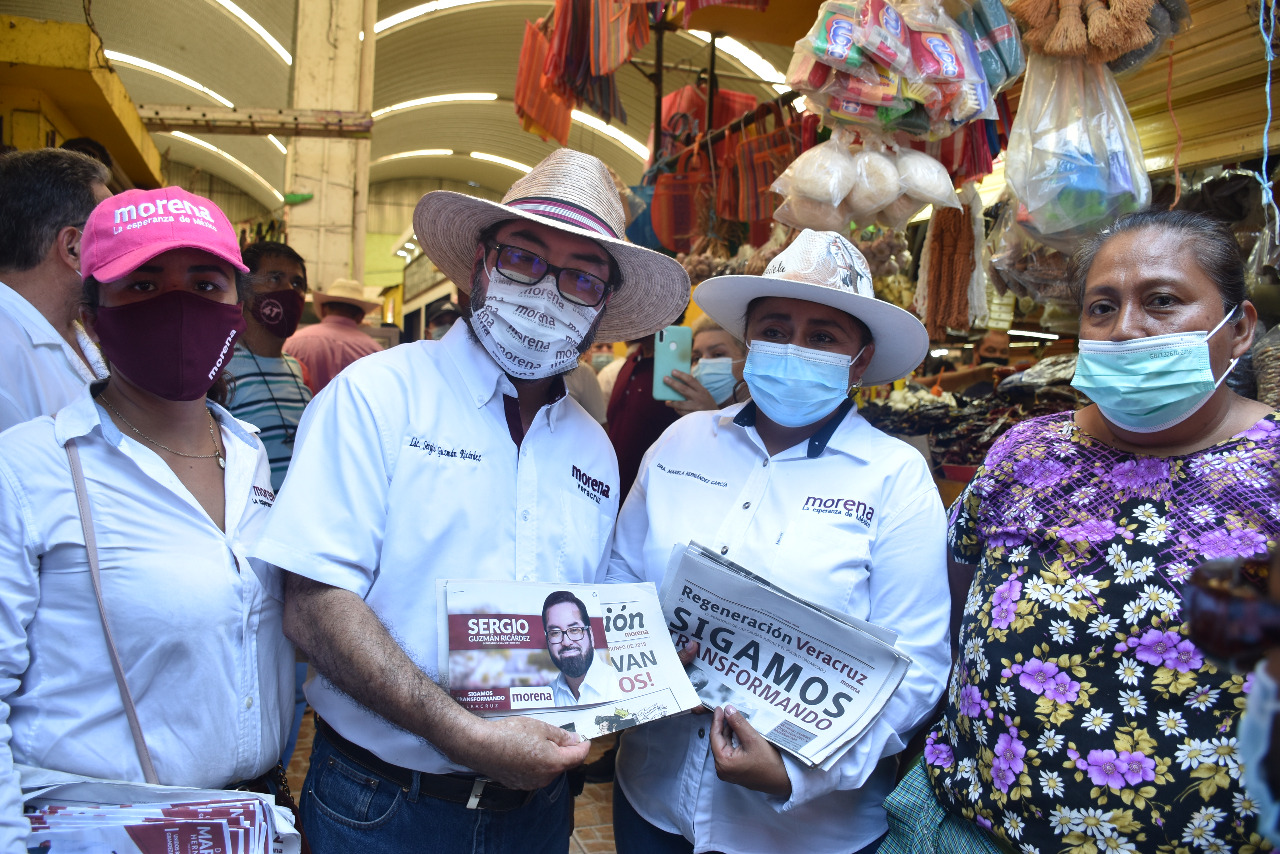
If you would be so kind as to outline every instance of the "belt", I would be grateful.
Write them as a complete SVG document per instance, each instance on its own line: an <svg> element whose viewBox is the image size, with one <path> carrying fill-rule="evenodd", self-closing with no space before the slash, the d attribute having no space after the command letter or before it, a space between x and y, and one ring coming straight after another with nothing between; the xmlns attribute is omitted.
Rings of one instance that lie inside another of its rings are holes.
<svg viewBox="0 0 1280 854"><path fill-rule="evenodd" d="M366 749L344 738L316 714L316 732L330 743L336 751L355 764L399 786L406 792L412 789L415 774L418 779L418 792L448 802L463 804L469 809L482 809L497 812L505 812L527 805L533 798L537 790L530 791L511 789L482 776L451 774L432 774L404 768L388 763Z"/></svg>

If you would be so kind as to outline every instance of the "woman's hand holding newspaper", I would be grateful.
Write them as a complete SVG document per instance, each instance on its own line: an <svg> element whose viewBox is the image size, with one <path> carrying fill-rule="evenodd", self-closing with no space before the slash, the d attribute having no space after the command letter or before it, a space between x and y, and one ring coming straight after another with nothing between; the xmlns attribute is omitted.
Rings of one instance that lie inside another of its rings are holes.
<svg viewBox="0 0 1280 854"><path fill-rule="evenodd" d="M722 780L768 794L790 798L792 787L780 752L761 735L733 705L716 708L711 729L711 745L718 777Z"/></svg>

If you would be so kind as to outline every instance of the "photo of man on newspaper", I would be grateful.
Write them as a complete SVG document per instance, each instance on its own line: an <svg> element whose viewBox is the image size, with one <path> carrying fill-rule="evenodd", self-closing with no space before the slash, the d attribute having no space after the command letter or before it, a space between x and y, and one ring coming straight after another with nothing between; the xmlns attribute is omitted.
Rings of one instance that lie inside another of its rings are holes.
<svg viewBox="0 0 1280 854"><path fill-rule="evenodd" d="M561 707L596 703L608 700L608 680L601 687L591 680L595 651L586 605L569 590L556 590L546 597L542 611L547 650L552 662L560 672L551 684L555 707ZM594 671L598 674L608 666L606 662Z"/></svg>

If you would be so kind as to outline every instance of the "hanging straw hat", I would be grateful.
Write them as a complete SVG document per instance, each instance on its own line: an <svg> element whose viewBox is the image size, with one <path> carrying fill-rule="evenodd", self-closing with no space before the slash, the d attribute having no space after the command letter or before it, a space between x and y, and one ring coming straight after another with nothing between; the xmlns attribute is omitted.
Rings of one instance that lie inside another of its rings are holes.
<svg viewBox="0 0 1280 854"><path fill-rule="evenodd" d="M621 285L610 296L595 337L602 342L638 339L651 334L675 321L687 305L690 285L687 273L675 259L625 241L625 215L619 195L606 166L596 157L565 148L557 149L509 189L501 204L449 191L430 191L419 201L413 219L415 232L425 254L464 292L470 293L474 258L480 233L489 226L511 220L525 220L595 240L612 256L621 274Z"/></svg>
<svg viewBox="0 0 1280 854"><path fill-rule="evenodd" d="M348 279L337 279L328 286L323 292L317 291L313 292L312 297L313 304L317 312L326 302L340 302L358 306L367 314L382 307L382 303L364 299L364 288L359 281Z"/></svg>
<svg viewBox="0 0 1280 854"><path fill-rule="evenodd" d="M714 320L740 340L745 340L746 311L752 300L763 297L792 298L822 304L844 311L864 323L871 332L875 347L874 355L862 378L863 385L885 384L908 376L926 356L930 342L924 326L912 313L875 297L870 272L865 258L852 243L837 233L806 230L772 260L762 276L734 275L707 278L694 292L694 301Z"/></svg>

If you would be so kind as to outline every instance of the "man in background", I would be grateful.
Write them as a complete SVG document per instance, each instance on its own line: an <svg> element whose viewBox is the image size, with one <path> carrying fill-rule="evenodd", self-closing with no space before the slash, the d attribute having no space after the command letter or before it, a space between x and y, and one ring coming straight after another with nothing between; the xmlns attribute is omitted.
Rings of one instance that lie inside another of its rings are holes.
<svg viewBox="0 0 1280 854"><path fill-rule="evenodd" d="M365 316L380 307L379 303L363 299L363 285L351 279L337 279L325 291L313 293L313 304L321 322L304 328L285 340L283 350L303 364L310 379L309 386L316 395L346 367L360 358L382 350L381 345L361 329Z"/></svg>
<svg viewBox="0 0 1280 854"><path fill-rule="evenodd" d="M78 321L83 288L80 270L81 230L96 204L112 195L107 187L110 176L104 164L80 153L55 149L14 152L0 157L0 430L42 415L52 415L76 397L91 381L107 377L107 368L95 345L88 339Z"/></svg>

